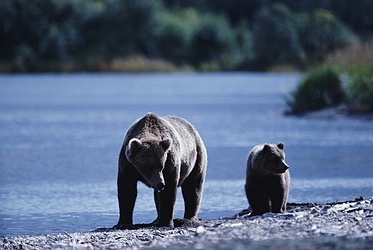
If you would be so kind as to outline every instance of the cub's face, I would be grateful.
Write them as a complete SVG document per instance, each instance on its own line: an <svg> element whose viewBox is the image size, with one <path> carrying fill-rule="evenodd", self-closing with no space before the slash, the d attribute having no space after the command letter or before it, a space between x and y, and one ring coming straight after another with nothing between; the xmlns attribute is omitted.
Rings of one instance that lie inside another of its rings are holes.
<svg viewBox="0 0 373 250"><path fill-rule="evenodd" d="M138 171L153 188L158 191L162 191L165 187L165 183L162 171L163 171L167 157L167 153L170 148L172 143L171 139L166 139L161 141L154 139L144 140L140 140L136 138L130 139L130 141L126 149L126 156L128 160Z"/></svg>
<svg viewBox="0 0 373 250"><path fill-rule="evenodd" d="M285 171L289 169L289 167L285 161L284 144L280 143L276 145L272 144L265 144L262 151L262 155L264 160L264 165L266 173L267 172L280 174L285 172Z"/></svg>

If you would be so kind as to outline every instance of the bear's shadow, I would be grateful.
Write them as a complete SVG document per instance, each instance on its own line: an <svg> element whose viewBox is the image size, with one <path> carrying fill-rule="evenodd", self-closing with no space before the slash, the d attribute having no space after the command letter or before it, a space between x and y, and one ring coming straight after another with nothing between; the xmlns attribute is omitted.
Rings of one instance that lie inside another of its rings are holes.
<svg viewBox="0 0 373 250"><path fill-rule="evenodd" d="M144 223L140 224L136 224L120 226L120 227L115 226L111 228L98 228L92 231L95 232L113 231L118 230L135 230L145 228L165 228L163 227L158 227L154 224L156 223ZM194 228L199 226L200 225L199 223L192 220L186 219L180 219L178 218L173 220L175 229L176 228L179 227L185 227L187 228L194 227Z"/></svg>

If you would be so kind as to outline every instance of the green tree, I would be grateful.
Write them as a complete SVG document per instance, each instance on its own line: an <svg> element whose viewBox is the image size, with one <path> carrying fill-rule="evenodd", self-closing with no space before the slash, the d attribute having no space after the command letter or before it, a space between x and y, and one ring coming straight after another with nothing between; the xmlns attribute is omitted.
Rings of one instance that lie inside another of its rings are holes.
<svg viewBox="0 0 373 250"><path fill-rule="evenodd" d="M232 68L237 62L237 51L235 51L237 45L234 32L225 18L210 14L206 14L201 17L199 25L194 30L192 34L189 51L190 60L193 65L201 66L201 64L213 62L226 69Z"/></svg>
<svg viewBox="0 0 373 250"><path fill-rule="evenodd" d="M275 4L264 8L255 16L253 24L253 44L256 55L256 61L258 69L264 69L272 65L285 64L291 63L296 64L304 60L304 53L299 42L297 23L293 13L283 4Z"/></svg>
<svg viewBox="0 0 373 250"><path fill-rule="evenodd" d="M303 47L307 55L308 60L312 63L319 62L324 59L327 54L350 43L355 39L353 34L348 30L346 26L331 13L329 11L322 9L318 9L309 14L305 16L305 21L302 26L300 30L300 39Z"/></svg>
<svg viewBox="0 0 373 250"><path fill-rule="evenodd" d="M128 0L124 1L118 0L104 1L100 8L96 8L97 12L89 16L82 27L83 36L85 40L84 42L86 47L85 54L90 54L94 57L103 57L107 59L111 59L115 57L122 57L137 54L151 55L153 51L155 16L160 6L158 1L136 0Z"/></svg>
<svg viewBox="0 0 373 250"><path fill-rule="evenodd" d="M179 64L186 63L188 62L188 57L190 42L193 30L199 24L200 20L199 14L193 9L180 9L173 12L169 11L161 11L158 15L155 36L155 44L157 55L163 58Z"/></svg>
<svg viewBox="0 0 373 250"><path fill-rule="evenodd" d="M253 64L255 58L255 54L253 48L253 42L252 33L250 29L249 28L248 22L244 21L242 21L239 27L236 29L237 45L239 49L240 53L239 52L240 56L239 62L235 68L235 70L250 70L255 69L255 65L254 67Z"/></svg>
<svg viewBox="0 0 373 250"><path fill-rule="evenodd" d="M338 0L331 0L331 6L330 11L335 14L338 19L343 21L343 23L364 39L368 40L373 34L373 2L370 0L357 0L353 1L343 0L344 1Z"/></svg>
<svg viewBox="0 0 373 250"><path fill-rule="evenodd" d="M37 70L37 66L38 62L53 61L62 61L68 59L75 44L77 44L80 38L77 22L76 14L70 2L58 3L52 0L36 0L31 2L24 0L3 0L0 5L0 23L2 28L0 31L0 49L2 56L1 60L13 61L19 70Z"/></svg>

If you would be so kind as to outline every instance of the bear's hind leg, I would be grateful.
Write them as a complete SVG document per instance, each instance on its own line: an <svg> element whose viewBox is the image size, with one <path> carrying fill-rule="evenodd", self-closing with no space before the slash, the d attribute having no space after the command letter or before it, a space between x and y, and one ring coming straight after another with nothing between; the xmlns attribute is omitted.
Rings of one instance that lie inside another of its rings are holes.
<svg viewBox="0 0 373 250"><path fill-rule="evenodd" d="M199 211L200 205L202 198L207 165L207 156L206 149L203 147L197 150L197 158L194 167L192 171L189 175L184 181L181 186L182 190L182 194L184 199L184 208L185 206L184 218L191 220L198 223L199 221L197 215Z"/></svg>
<svg viewBox="0 0 373 250"><path fill-rule="evenodd" d="M194 178L191 177L193 176L189 176L184 182L182 185L182 192L184 200L184 208L185 206L184 218L192 220L196 222L199 222L197 215L198 213L202 197L204 181L204 177L202 176L198 176Z"/></svg>

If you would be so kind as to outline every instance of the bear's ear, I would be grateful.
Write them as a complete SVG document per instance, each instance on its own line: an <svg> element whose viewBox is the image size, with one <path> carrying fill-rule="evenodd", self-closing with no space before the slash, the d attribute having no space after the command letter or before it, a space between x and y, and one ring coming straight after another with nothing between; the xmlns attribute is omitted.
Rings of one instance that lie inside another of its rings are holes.
<svg viewBox="0 0 373 250"><path fill-rule="evenodd" d="M129 151L131 156L133 156L137 154L141 149L142 143L139 139L135 138L134 138L129 141Z"/></svg>
<svg viewBox="0 0 373 250"><path fill-rule="evenodd" d="M165 151L166 151L170 148L172 144L172 140L168 138L167 138L163 140L159 143L164 150Z"/></svg>
<svg viewBox="0 0 373 250"><path fill-rule="evenodd" d="M263 148L263 152L268 153L266 152L271 152L271 146L267 144L265 144Z"/></svg>
<svg viewBox="0 0 373 250"><path fill-rule="evenodd" d="M282 143L278 143L277 146L279 149L283 150L284 148L284 144Z"/></svg>

